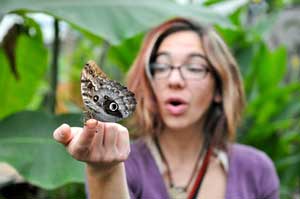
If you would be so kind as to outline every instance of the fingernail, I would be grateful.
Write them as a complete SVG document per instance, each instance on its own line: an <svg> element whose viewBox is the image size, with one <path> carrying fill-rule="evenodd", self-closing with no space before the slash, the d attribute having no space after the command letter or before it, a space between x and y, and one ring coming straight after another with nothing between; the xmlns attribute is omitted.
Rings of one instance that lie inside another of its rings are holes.
<svg viewBox="0 0 300 199"><path fill-rule="evenodd" d="M69 125L64 123L65 124L62 124L58 133L58 135L62 138L66 137L65 136L65 133L64 133L67 129L68 127L69 129Z"/></svg>
<svg viewBox="0 0 300 199"><path fill-rule="evenodd" d="M59 130L57 134L58 134L59 137L63 139L65 136L64 132L61 130Z"/></svg>
<svg viewBox="0 0 300 199"><path fill-rule="evenodd" d="M86 122L86 126L89 128L95 128L98 122L96 121L98 120L92 119L91 119Z"/></svg>
<svg viewBox="0 0 300 199"><path fill-rule="evenodd" d="M64 123L61 125L61 128L68 128L70 126L68 124Z"/></svg>

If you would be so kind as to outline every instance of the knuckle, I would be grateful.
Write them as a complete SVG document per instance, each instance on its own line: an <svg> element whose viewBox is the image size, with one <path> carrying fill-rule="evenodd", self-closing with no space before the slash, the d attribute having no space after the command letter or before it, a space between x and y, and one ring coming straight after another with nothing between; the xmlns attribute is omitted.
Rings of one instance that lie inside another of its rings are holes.
<svg viewBox="0 0 300 199"><path fill-rule="evenodd" d="M128 155L126 156L121 156L120 161L124 161L128 159Z"/></svg>
<svg viewBox="0 0 300 199"><path fill-rule="evenodd" d="M87 158L89 154L89 151L87 147L77 147L75 148L70 150L69 152L73 158L74 157L76 159L81 161L85 160L86 156Z"/></svg>
<svg viewBox="0 0 300 199"><path fill-rule="evenodd" d="M121 133L128 134L128 129L127 128L122 126L122 128L120 130Z"/></svg>
<svg viewBox="0 0 300 199"><path fill-rule="evenodd" d="M120 161L124 161L128 159L129 155L129 153L127 152L123 153L121 153L118 160Z"/></svg>
<svg viewBox="0 0 300 199"><path fill-rule="evenodd" d="M114 128L111 124L106 124L105 129L106 133L110 133L114 131L113 127Z"/></svg>
<svg viewBox="0 0 300 199"><path fill-rule="evenodd" d="M99 122L96 127L96 131L99 133L102 133L103 132L105 127L104 124L105 123L101 123Z"/></svg>
<svg viewBox="0 0 300 199"><path fill-rule="evenodd" d="M117 124L116 126L119 130L119 131L123 132L128 131L127 128L120 124Z"/></svg>
<svg viewBox="0 0 300 199"><path fill-rule="evenodd" d="M103 157L103 161L107 163L110 163L118 161L118 157L119 158L116 150L114 149L109 149L111 150L107 150L104 155Z"/></svg>
<svg viewBox="0 0 300 199"><path fill-rule="evenodd" d="M104 161L102 162L109 163L110 163L114 161L116 159L114 157L107 155L109 156L104 156L102 160Z"/></svg>

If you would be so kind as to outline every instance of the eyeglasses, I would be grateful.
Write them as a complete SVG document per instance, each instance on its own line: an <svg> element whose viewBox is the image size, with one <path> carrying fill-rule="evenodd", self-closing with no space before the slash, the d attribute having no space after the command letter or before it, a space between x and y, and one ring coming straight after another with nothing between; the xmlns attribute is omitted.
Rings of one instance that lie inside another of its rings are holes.
<svg viewBox="0 0 300 199"><path fill-rule="evenodd" d="M166 79L170 76L171 72L175 69L178 69L183 79L187 79L200 80L204 78L210 70L208 67L202 64L192 63L187 64L183 64L177 67L174 66L170 64L161 63L157 63L155 62L150 64L150 69L152 74L155 79Z"/></svg>

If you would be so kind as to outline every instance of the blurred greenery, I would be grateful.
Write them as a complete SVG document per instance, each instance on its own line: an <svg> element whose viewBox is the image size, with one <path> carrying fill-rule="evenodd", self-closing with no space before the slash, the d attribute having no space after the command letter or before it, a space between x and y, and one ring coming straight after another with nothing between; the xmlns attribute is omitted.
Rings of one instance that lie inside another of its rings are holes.
<svg viewBox="0 0 300 199"><path fill-rule="evenodd" d="M244 81L247 98L247 105L237 138L239 142L254 146L266 152L274 162L281 181L281 198L292 198L299 193L300 185L300 121L300 106L299 101L300 81L294 73L289 79L287 72L294 69L288 65L289 52L286 46L271 47L266 38L273 30L274 25L280 13L296 4L293 0L256 1L235 0L227 1L209 0L196 4L179 5L172 1L164 0L156 0L150 3L126 0L100 1L94 0L88 3L82 0L70 1L64 0L40 1L36 0L1 0L0 5L0 16L10 13L16 14L23 19L22 25L31 31L24 31L16 36L15 55L16 65L19 78L15 74L6 53L4 44L0 48L0 89L6 93L1 95L0 102L0 160L10 163L28 182L42 189L36 198L74 198L76 192L83 195L84 189L82 184L70 184L84 181L82 164L72 159L59 144L55 143L52 138L52 132L61 122L81 127L80 114L81 101L79 89L79 81L80 71L84 63L90 59L95 59L112 78L122 80L138 51L145 31L168 18L179 15L191 17L214 24L216 28L230 47L240 66ZM58 88L55 95L57 102L56 110L57 115L45 112L46 101L51 91L49 84L51 46L45 44L39 23L27 13L41 12L67 22L71 31L69 35L61 45L62 52L59 58ZM74 37L73 46L69 46L72 36Z"/></svg>
<svg viewBox="0 0 300 199"><path fill-rule="evenodd" d="M17 111L21 111L29 106L32 98L35 94L38 87L40 83L44 78L47 66L47 51L43 43L40 33L39 26L33 26L30 24L32 28L34 28L36 34L32 36L26 35L25 33L21 33L17 38L15 50L15 55L16 64L18 67L18 74L19 78L12 74L9 65L9 63L5 57L4 49L0 49L0 66L1 64L0 73L0 89L6 92L4 96L3 94L0 99L0 118L2 118Z"/></svg>
<svg viewBox="0 0 300 199"><path fill-rule="evenodd" d="M115 45L120 43L123 39L131 37L173 16L184 16L196 18L206 23L211 22L216 22L225 26L231 26L230 22L226 19L206 8L190 5L181 6L166 0L154 0L150 2L146 1L122 0L91 0L87 4L85 0L78 0L70 2L69 0L53 0L49 1L29 0L2 0L0 10L0 14L10 12L22 14L29 12L43 12L64 20L76 28L91 35L103 37L111 43Z"/></svg>
<svg viewBox="0 0 300 199"><path fill-rule="evenodd" d="M56 116L44 112L32 111L22 111L7 117L0 122L0 143L1 147L0 154L1 159L13 165L22 176L33 184L49 189L52 189L67 183L74 182L83 182L84 170L83 164L76 161L67 154L63 146L54 141L51 134L50 129L54 129L62 123L67 123L73 126L81 126L82 124L80 114L63 114Z"/></svg>

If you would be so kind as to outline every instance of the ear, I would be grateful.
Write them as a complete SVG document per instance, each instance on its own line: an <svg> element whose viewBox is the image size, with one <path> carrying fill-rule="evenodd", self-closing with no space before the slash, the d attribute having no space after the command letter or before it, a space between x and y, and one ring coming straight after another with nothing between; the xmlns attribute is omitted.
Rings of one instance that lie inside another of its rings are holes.
<svg viewBox="0 0 300 199"><path fill-rule="evenodd" d="M219 103L223 102L222 101L222 97L219 91L217 89L215 92L214 98L214 102Z"/></svg>

